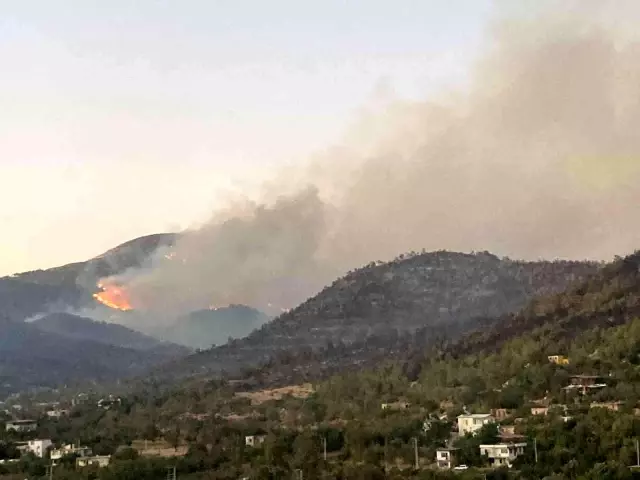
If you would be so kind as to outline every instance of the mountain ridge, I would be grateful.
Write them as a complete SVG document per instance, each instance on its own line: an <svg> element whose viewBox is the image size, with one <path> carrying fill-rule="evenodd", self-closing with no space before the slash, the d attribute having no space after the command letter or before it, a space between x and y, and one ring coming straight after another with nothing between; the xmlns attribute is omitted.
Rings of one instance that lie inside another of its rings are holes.
<svg viewBox="0 0 640 480"><path fill-rule="evenodd" d="M42 317L29 323L42 331L51 333L77 340L91 341L123 348L145 351L154 351L166 350L167 353L172 352L176 355L189 353L189 349L160 340L119 324L99 321L77 315L66 313L53 313Z"/></svg>
<svg viewBox="0 0 640 480"><path fill-rule="evenodd" d="M348 273L299 306L267 323L243 339L189 356L163 368L162 375L192 375L237 371L271 361L274 357L291 355L299 351L311 352L340 344L347 349L349 344L358 345L366 338L378 339L383 344L387 340L391 346L399 335L426 328L434 338L449 331L455 336L471 329L474 319L500 316L523 307L533 296L557 292L597 271L601 265L595 262L561 261L526 262L500 258L487 252L469 254L441 251L417 254L402 255L390 262L375 262ZM348 355L342 355L337 369L350 363Z"/></svg>

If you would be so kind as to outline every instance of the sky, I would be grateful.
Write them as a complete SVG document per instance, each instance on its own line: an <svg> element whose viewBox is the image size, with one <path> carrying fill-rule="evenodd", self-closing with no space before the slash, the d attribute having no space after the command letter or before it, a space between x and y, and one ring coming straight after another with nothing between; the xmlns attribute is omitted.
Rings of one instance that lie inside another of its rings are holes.
<svg viewBox="0 0 640 480"><path fill-rule="evenodd" d="M279 167L298 163L338 139L362 108L385 92L401 98L422 98L444 87L463 84L493 9L490 0L308 0L180 0L0 0L0 275L84 260L139 235L181 229L204 222L231 192L252 192Z"/></svg>

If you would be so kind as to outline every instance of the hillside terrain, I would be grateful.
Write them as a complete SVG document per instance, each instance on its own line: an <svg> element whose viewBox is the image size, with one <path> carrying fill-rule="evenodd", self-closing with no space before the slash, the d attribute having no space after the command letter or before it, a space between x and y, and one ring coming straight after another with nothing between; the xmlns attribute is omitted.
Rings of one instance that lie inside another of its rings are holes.
<svg viewBox="0 0 640 480"><path fill-rule="evenodd" d="M0 395L31 388L42 387L56 388L62 385L98 382L109 382L139 374L154 366L185 353L180 347L167 347L160 345L152 349L142 350L111 345L98 341L67 336L42 330L30 323L9 321L5 318L0 323Z"/></svg>
<svg viewBox="0 0 640 480"><path fill-rule="evenodd" d="M115 323L100 322L87 318L75 315L63 313L53 313L29 323L41 331L77 340L95 342L108 345L130 349L145 351L165 352L176 356L186 354L190 351L175 344L163 342L152 337Z"/></svg>
<svg viewBox="0 0 640 480"><path fill-rule="evenodd" d="M183 317L178 319L175 323L168 327L154 331L156 336L178 344L184 345L192 348L205 349L226 343L231 338L241 339L270 320L267 315L253 308L241 305L230 305L230 306L211 309L194 311Z"/></svg>
<svg viewBox="0 0 640 480"><path fill-rule="evenodd" d="M104 411L90 404L77 407L68 420L43 422L39 429L64 442L77 438L104 454L113 454L114 465L108 468L115 475L134 472L138 478L157 478L175 465L182 479L271 478L298 475L311 479L477 479L637 479L635 440L640 432L640 252L611 263L562 290L537 295L516 312L473 320L474 329L462 332L455 338L441 336L438 342L427 343L429 326L396 336L392 343L395 353L356 368L338 370L328 378L304 384L299 366L325 364L336 351L381 347L393 337L380 335L320 350L304 349L268 362L231 380L195 379L163 386L150 376L115 409ZM436 467L436 452L446 446L455 455L452 465L463 463L468 468L454 472ZM292 374L285 388L259 388L253 378L275 378L284 371ZM153 459L145 455L146 442L173 448L173 457ZM462 427L465 413L481 414L487 423L466 434ZM506 466L485 451L488 444L504 451L517 445ZM130 444L134 451L120 453L123 444ZM72 471L69 478L84 478Z"/></svg>
<svg viewBox="0 0 640 480"><path fill-rule="evenodd" d="M95 322L89 319L68 314L51 312L100 307L93 298L99 279L143 264L156 249L169 245L176 240L175 234L159 234L133 240L90 260L50 269L22 273L0 279L0 392L12 392L26 388L46 386L53 387L66 383L111 381L141 373L150 367L188 353L189 349L163 343L123 327ZM41 318L37 321L25 323L27 319Z"/></svg>
<svg viewBox="0 0 640 480"><path fill-rule="evenodd" d="M297 352L322 358L323 368L342 368L372 359L371 350L390 353L395 347L398 339L419 329L432 341L443 336L452 338L471 329L478 318L495 318L523 307L532 297L557 292L597 271L601 265L587 262L525 262L502 259L488 253L467 254L447 252L435 252L402 256L391 262L372 264L347 274L298 307L278 317L247 337L213 349L196 354L174 364L163 367L162 376L222 371L231 372L281 356L287 358Z"/></svg>
<svg viewBox="0 0 640 480"><path fill-rule="evenodd" d="M178 234L156 234L129 241L95 258L85 261L45 270L37 270L0 278L0 314L16 321L22 321L38 314L53 311L62 311L89 306L94 308L96 304L93 295L97 289L96 285L101 278L121 273L130 268L140 266L159 248L173 244L177 240Z"/></svg>

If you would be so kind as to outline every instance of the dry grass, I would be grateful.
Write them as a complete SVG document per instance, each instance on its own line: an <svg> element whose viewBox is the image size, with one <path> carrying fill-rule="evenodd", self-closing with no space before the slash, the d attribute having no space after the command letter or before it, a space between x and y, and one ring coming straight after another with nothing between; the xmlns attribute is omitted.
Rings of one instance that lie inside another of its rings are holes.
<svg viewBox="0 0 640 480"><path fill-rule="evenodd" d="M240 392L236 393L237 397L250 399L252 405L259 405L268 401L274 400L278 400L288 395L298 398L306 398L314 392L312 384L304 384L302 385L297 385L289 386L273 389L269 389L252 392Z"/></svg>
<svg viewBox="0 0 640 480"><path fill-rule="evenodd" d="M188 448L187 446L180 446L176 449L167 442L163 441L150 441L146 442L143 440L137 440L132 443L132 447L138 451L141 456L162 457L166 458L182 456L186 455Z"/></svg>

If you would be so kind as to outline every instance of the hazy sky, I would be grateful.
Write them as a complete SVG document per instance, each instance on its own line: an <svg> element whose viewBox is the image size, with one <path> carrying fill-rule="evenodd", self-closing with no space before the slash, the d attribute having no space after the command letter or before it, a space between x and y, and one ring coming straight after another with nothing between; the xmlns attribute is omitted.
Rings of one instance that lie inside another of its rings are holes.
<svg viewBox="0 0 640 480"><path fill-rule="evenodd" d="M135 236L185 227L205 219L227 191L250 190L279 165L300 161L338 138L363 105L388 86L399 96L422 98L442 86L463 81L492 11L490 0L268 0L0 0L0 275L85 259Z"/></svg>

